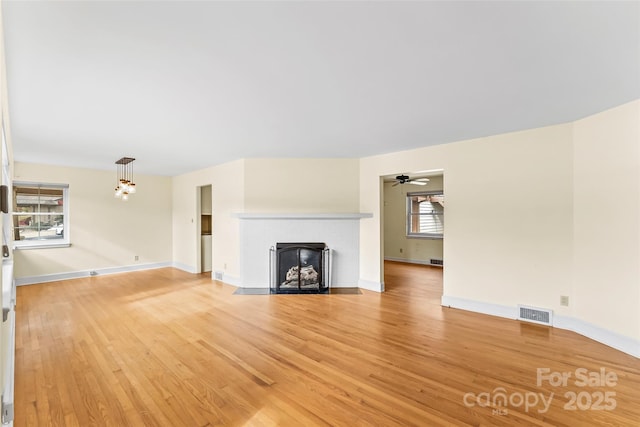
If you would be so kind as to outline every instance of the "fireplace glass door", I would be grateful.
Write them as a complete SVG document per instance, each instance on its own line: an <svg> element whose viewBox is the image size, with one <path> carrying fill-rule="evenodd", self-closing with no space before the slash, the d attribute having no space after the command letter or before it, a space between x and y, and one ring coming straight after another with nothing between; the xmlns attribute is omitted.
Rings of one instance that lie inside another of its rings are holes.
<svg viewBox="0 0 640 427"><path fill-rule="evenodd" d="M302 243L296 244L282 243L278 243L277 247L275 293L315 293L320 292L326 289L324 277L324 257L326 246L324 243Z"/></svg>

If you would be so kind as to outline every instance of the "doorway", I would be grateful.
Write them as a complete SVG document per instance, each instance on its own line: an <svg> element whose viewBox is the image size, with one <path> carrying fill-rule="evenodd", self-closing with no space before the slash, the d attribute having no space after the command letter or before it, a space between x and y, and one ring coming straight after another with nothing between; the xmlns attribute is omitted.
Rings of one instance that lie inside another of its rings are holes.
<svg viewBox="0 0 640 427"><path fill-rule="evenodd" d="M382 180L383 210L382 214L383 228L382 244L383 260L383 275L385 282L385 290L392 290L397 280L387 280L386 267L393 263L412 264L423 268L440 270L440 277L444 266L444 174L442 170L428 172L402 173L386 176Z"/></svg>
<svg viewBox="0 0 640 427"><path fill-rule="evenodd" d="M212 271L212 246L213 242L212 227L213 223L212 212L212 185L198 186L198 198L199 222L196 228L198 233L197 240L199 243L198 253L199 257L199 273L207 273Z"/></svg>

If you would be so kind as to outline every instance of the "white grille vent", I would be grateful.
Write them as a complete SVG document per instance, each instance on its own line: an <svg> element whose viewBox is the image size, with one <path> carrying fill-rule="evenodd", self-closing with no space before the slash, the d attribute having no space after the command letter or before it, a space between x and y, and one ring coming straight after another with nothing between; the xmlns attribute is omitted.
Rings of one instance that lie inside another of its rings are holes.
<svg viewBox="0 0 640 427"><path fill-rule="evenodd" d="M215 271L214 274L214 280L217 280L222 281L223 279L223 272L221 271Z"/></svg>
<svg viewBox="0 0 640 427"><path fill-rule="evenodd" d="M519 315L518 319L521 320L551 326L552 324L552 310L544 309L520 305L518 307L519 311Z"/></svg>

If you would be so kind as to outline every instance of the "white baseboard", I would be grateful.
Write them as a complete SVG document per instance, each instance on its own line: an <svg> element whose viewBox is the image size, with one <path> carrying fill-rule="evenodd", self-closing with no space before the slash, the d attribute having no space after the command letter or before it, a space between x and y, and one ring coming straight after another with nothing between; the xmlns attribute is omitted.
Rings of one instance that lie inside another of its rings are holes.
<svg viewBox="0 0 640 427"><path fill-rule="evenodd" d="M387 261L401 262L406 263L424 265L425 265L443 268L443 265L435 264L431 264L431 262L427 260L423 260L409 259L401 258L385 257L384 260Z"/></svg>
<svg viewBox="0 0 640 427"><path fill-rule="evenodd" d="M170 265L173 267L192 274L197 274L200 272L198 271L197 271L196 267L178 262L174 262Z"/></svg>
<svg viewBox="0 0 640 427"><path fill-rule="evenodd" d="M589 338L633 356L640 359L640 341L594 325L582 320L569 317L555 315L554 318L554 327L572 331Z"/></svg>
<svg viewBox="0 0 640 427"><path fill-rule="evenodd" d="M359 279L358 283L358 287L364 289L373 291L378 292L384 292L384 284L383 282L379 282L371 281L363 279Z"/></svg>
<svg viewBox="0 0 640 427"><path fill-rule="evenodd" d="M453 308L459 309L511 319L518 319L518 311L517 307L512 307L489 303L442 295L441 305Z"/></svg>
<svg viewBox="0 0 640 427"><path fill-rule="evenodd" d="M111 267L100 269L61 273L34 276L18 277L14 278L16 286L20 286L59 281L94 276L110 274L146 270L169 267L173 266L171 262L162 262L158 263L138 264L133 265L116 267ZM90 274L94 272L97 274Z"/></svg>
<svg viewBox="0 0 640 427"><path fill-rule="evenodd" d="M572 331L591 339L638 358L640 358L640 341L594 325L582 320L570 317L557 315L553 317L553 327ZM505 318L514 319L518 319L518 308L448 296L443 295L441 301L441 305L453 308L486 314Z"/></svg>
<svg viewBox="0 0 640 427"><path fill-rule="evenodd" d="M236 287L243 287L242 282L239 277L234 276L224 273L223 272L222 282ZM266 289L269 286L265 286Z"/></svg>

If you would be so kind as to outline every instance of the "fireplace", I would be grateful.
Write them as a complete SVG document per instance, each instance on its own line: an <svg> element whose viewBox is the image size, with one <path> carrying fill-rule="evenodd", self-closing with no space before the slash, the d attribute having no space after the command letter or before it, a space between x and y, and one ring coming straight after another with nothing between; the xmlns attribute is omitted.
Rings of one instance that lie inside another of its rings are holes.
<svg viewBox="0 0 640 427"><path fill-rule="evenodd" d="M330 251L325 243L277 243L275 248L271 247L270 256L271 273L270 278L270 293L328 293L330 284Z"/></svg>

